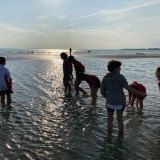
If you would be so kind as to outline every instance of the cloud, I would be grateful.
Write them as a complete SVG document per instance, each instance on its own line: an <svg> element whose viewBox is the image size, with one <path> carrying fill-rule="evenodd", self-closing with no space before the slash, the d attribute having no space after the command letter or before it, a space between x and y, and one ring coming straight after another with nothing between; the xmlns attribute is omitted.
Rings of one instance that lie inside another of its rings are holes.
<svg viewBox="0 0 160 160"><path fill-rule="evenodd" d="M40 2L46 5L61 5L67 3L68 3L69 0L35 0L39 3Z"/></svg>
<svg viewBox="0 0 160 160"><path fill-rule="evenodd" d="M50 16L47 15L42 15L37 18L40 20L46 19Z"/></svg>
<svg viewBox="0 0 160 160"><path fill-rule="evenodd" d="M65 15L60 15L58 18L61 20L65 19L67 16Z"/></svg>
<svg viewBox="0 0 160 160"><path fill-rule="evenodd" d="M64 28L70 28L74 26L74 24L67 24L69 25L65 25Z"/></svg>
<svg viewBox="0 0 160 160"><path fill-rule="evenodd" d="M18 35L23 34L30 34L41 35L45 35L47 34L36 29L28 28L22 28L13 26L8 24L2 23L0 23L0 30L3 31L1 34L5 33L3 32L10 33L10 35L14 35L14 34Z"/></svg>
<svg viewBox="0 0 160 160"><path fill-rule="evenodd" d="M131 11L136 9L145 7L150 6L155 4L160 3L160 1L158 0L153 0L151 1L145 1L130 3L128 6L121 8L114 9L108 10L109 9L105 10L106 9L100 10L98 11L87 15L76 17L73 18L73 20L86 18L96 16L102 15L100 16L109 15L116 15L120 13L123 13Z"/></svg>

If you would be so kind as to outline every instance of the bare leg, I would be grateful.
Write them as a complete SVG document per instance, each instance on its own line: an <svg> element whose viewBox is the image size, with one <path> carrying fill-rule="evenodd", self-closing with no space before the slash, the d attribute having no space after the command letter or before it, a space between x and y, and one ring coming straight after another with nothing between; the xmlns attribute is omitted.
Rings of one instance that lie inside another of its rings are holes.
<svg viewBox="0 0 160 160"><path fill-rule="evenodd" d="M78 87L79 91L83 92L83 94L87 94L87 92L83 89L80 87Z"/></svg>
<svg viewBox="0 0 160 160"><path fill-rule="evenodd" d="M124 133L124 129L123 116L123 111L117 111L117 118L119 130L119 133L122 134Z"/></svg>
<svg viewBox="0 0 160 160"><path fill-rule="evenodd" d="M140 104L139 111L142 112L143 108L143 100L139 100L139 106Z"/></svg>
<svg viewBox="0 0 160 160"><path fill-rule="evenodd" d="M5 94L3 95L1 95L1 104L4 105L5 103Z"/></svg>
<svg viewBox="0 0 160 160"><path fill-rule="evenodd" d="M7 95L7 105L10 106L11 102L11 95L9 95L11 94Z"/></svg>
<svg viewBox="0 0 160 160"><path fill-rule="evenodd" d="M63 83L65 88L65 92L66 94L68 90L68 93L71 89L71 87L68 80L64 80Z"/></svg>
<svg viewBox="0 0 160 160"><path fill-rule="evenodd" d="M91 88L91 93L92 101L92 105L96 105L97 95L97 93L98 89L96 87L93 91Z"/></svg>
<svg viewBox="0 0 160 160"><path fill-rule="evenodd" d="M111 134L113 129L113 118L114 112L107 111L108 115L108 133Z"/></svg>
<svg viewBox="0 0 160 160"><path fill-rule="evenodd" d="M135 99L136 99L136 97L132 95L130 104L131 106L132 107L133 107Z"/></svg>

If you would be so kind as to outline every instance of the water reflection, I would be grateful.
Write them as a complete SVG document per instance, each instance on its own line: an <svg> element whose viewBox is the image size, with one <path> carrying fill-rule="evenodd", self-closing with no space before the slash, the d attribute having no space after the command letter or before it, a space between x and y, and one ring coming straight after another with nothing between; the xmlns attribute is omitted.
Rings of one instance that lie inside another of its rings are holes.
<svg viewBox="0 0 160 160"><path fill-rule="evenodd" d="M11 109L12 109L12 106L8 106L2 105L1 108L1 114L2 118L6 121L9 121Z"/></svg>
<svg viewBox="0 0 160 160"><path fill-rule="evenodd" d="M138 59L133 60L122 60L124 64L122 68L129 81L133 81L136 76L137 77L147 84L148 96L144 102L144 109L143 114L139 114L136 109L133 112L130 108L125 110L124 115L125 133L123 138L118 133L118 126L115 118L113 135L107 135L107 111L104 105L105 101L98 91L98 102L95 108L89 105L90 96L84 98L81 94L79 97L75 97L74 91L72 96L68 96L64 94L62 82L62 60L50 59L48 60L38 60L14 61L11 62L11 67L14 79L14 89L13 100L16 101L11 109L7 111L7 108L0 108L0 140L1 144L0 149L0 159L10 159L14 160L21 159L35 159L39 160L44 159L53 159L58 160L62 159L67 160L86 160L127 159L145 159L145 158L158 160L160 156L158 151L159 147L160 128L159 101L160 101L159 94L156 94L155 83L152 76L153 65L159 65L159 60L154 60L155 64L149 62L151 60L141 60L140 64L141 68L138 67L139 61ZM101 80L103 75L105 75L106 60L98 59L95 64L95 59L84 59L81 57L87 69L88 73L95 73ZM147 70L148 73L144 73L148 77L140 75ZM85 88L89 87L85 84L83 84ZM143 68L144 63L147 68ZM141 70L140 73L136 71Z"/></svg>

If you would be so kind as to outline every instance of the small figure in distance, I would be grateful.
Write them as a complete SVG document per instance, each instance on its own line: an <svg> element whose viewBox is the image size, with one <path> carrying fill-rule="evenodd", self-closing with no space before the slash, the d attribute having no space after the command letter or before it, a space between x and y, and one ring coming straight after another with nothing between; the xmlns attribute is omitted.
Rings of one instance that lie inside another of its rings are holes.
<svg viewBox="0 0 160 160"><path fill-rule="evenodd" d="M159 92L160 90L160 67L157 68L155 73L158 80Z"/></svg>
<svg viewBox="0 0 160 160"><path fill-rule="evenodd" d="M0 57L0 88L1 104L4 105L5 105L5 95L7 98L7 105L10 106L11 102L11 93L13 93L12 88L12 81L11 76L9 70L5 67L6 61L7 60L3 57Z"/></svg>
<svg viewBox="0 0 160 160"><path fill-rule="evenodd" d="M101 86L101 92L102 96L106 99L106 105L108 117L108 132L109 134L112 133L113 127L113 122L114 112L116 109L117 115L117 119L118 123L119 133L122 134L124 133L123 112L126 105L126 97L124 92L123 89L124 88L130 92L132 92L140 96L146 97L146 93L143 93L136 90L130 86L129 86L127 81L125 77L121 74L120 75L121 66L121 62L114 60L110 60L112 61L109 61L107 66L109 73L106 74L103 78Z"/></svg>
<svg viewBox="0 0 160 160"><path fill-rule="evenodd" d="M131 92L127 92L129 93L129 101L127 105L130 105L133 109L133 106L136 99L136 106L140 112L141 110L142 112L143 106L143 101L145 97L140 96L135 94ZM145 86L140 83L139 83L135 81L131 83L130 86L135 89L141 92L146 93L146 89Z"/></svg>
<svg viewBox="0 0 160 160"><path fill-rule="evenodd" d="M63 78L63 82L65 89L65 93L69 93L71 89L71 87L69 83L70 80L71 82L72 70L72 64L67 60L68 56L65 52L62 52L60 55L60 56L63 61L63 75L64 73Z"/></svg>
<svg viewBox="0 0 160 160"><path fill-rule="evenodd" d="M72 48L70 48L69 50L70 56L72 52Z"/></svg>
<svg viewBox="0 0 160 160"><path fill-rule="evenodd" d="M98 90L100 87L100 80L95 75L91 75L82 73L79 73L76 79L75 86L76 91L77 95L79 95L79 91L83 92L83 94L87 94L87 92L80 87L79 86L81 82L82 81L86 81L88 83L91 90L91 94L92 100L91 105L94 105L92 106L96 105L97 95Z"/></svg>
<svg viewBox="0 0 160 160"><path fill-rule="evenodd" d="M69 56L68 59L68 61L72 63L74 66L76 73L76 78L80 72L83 73L85 72L85 66L81 64L82 63L78 61L73 57L75 56Z"/></svg>

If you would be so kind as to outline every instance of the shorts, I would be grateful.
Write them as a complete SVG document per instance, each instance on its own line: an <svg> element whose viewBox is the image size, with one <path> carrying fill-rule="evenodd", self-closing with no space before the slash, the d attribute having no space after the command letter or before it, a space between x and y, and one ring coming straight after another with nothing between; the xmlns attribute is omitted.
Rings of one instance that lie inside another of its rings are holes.
<svg viewBox="0 0 160 160"><path fill-rule="evenodd" d="M85 69L81 69L83 70L77 70L76 72L76 76L77 78L79 73L84 73L85 71Z"/></svg>
<svg viewBox="0 0 160 160"><path fill-rule="evenodd" d="M98 78L94 78L94 84L95 88L99 89L101 84L100 80Z"/></svg>
<svg viewBox="0 0 160 160"><path fill-rule="evenodd" d="M11 90L2 90L1 92L0 90L0 95L4 95L4 94L8 95L14 92Z"/></svg>
<svg viewBox="0 0 160 160"><path fill-rule="evenodd" d="M117 105L118 106L117 108L115 107L116 105L114 105L106 104L106 105L107 111L112 112L116 111L114 110L119 111L124 111L125 107L125 105ZM109 108L107 105L108 105L112 106ZM121 108L119 107L121 106ZM113 107L113 108L112 109L112 107Z"/></svg>
<svg viewBox="0 0 160 160"><path fill-rule="evenodd" d="M67 74L69 75L64 75L63 77L63 81L71 81L72 80L71 75Z"/></svg>

